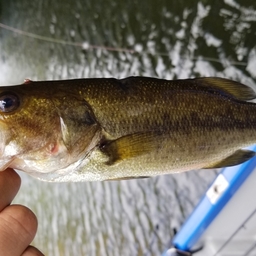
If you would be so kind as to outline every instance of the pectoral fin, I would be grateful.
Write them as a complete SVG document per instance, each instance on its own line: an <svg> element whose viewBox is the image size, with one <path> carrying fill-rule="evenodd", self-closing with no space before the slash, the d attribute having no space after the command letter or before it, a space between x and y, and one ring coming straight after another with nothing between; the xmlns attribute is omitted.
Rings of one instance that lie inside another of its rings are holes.
<svg viewBox="0 0 256 256"><path fill-rule="evenodd" d="M214 163L208 166L204 167L204 169L216 168L220 168L237 165L247 161L253 157L254 157L256 153L254 151L246 150L237 150L236 152L224 159L216 163Z"/></svg>
<svg viewBox="0 0 256 256"><path fill-rule="evenodd" d="M109 165L111 165L123 160L139 156L150 152L156 149L157 145L157 141L156 134L153 132L148 132L146 133L139 133L127 135L128 136L121 137L115 140L104 143L101 147L101 151L106 155L110 158L109 159L106 163Z"/></svg>

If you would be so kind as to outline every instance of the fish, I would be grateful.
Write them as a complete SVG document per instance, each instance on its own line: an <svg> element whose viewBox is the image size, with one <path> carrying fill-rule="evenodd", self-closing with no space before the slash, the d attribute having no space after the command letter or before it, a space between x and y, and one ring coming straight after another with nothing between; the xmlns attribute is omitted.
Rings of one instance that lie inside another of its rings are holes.
<svg viewBox="0 0 256 256"><path fill-rule="evenodd" d="M173 80L145 77L128 77L123 79L107 78L91 78L67 80L39 81L26 80L23 84L8 86L0 86L0 172L8 167L23 171L41 180L57 182L104 181L141 178L200 169L219 168L241 164L255 156L255 152L244 148L256 143L256 105L252 100L256 98L256 94L252 88L238 82L223 78L213 77L205 77L190 79Z"/></svg>

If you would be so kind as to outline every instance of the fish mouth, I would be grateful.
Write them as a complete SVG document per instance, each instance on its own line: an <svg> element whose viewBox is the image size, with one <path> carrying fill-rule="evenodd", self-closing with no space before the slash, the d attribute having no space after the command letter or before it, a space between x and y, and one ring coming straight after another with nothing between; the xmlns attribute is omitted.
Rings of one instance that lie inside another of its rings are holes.
<svg viewBox="0 0 256 256"><path fill-rule="evenodd" d="M7 125L0 120L0 158L8 156L9 155L14 155L10 153L8 149L8 145L11 143L10 132L8 129Z"/></svg>
<svg viewBox="0 0 256 256"><path fill-rule="evenodd" d="M10 131L7 126L4 122L0 120L0 171L2 171L9 167L11 167L13 160L14 160L17 153L17 147L14 142L11 138L11 134Z"/></svg>
<svg viewBox="0 0 256 256"><path fill-rule="evenodd" d="M0 171L4 170L9 167L13 168L13 164L15 161L17 156L20 152L20 148L17 143L13 135L15 133L11 130L15 128L10 127L6 124L2 118L0 120Z"/></svg>

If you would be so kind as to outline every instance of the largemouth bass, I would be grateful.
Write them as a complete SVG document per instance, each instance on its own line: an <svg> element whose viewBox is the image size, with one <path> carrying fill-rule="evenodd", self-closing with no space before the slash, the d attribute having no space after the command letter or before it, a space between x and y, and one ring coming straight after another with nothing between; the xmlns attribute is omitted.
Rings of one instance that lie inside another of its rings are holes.
<svg viewBox="0 0 256 256"><path fill-rule="evenodd" d="M40 179L48 181L87 181L129 179L139 177L145 177L204 168L216 168L235 165L239 164L253 157L255 152L242 149L256 142L256 104L247 101L254 99L256 95L251 88L237 82L220 78L202 78L172 81L143 77L130 77L120 80L112 78L67 80L63 81L43 81L35 82L28 80L22 85L0 87L0 171L9 167L24 171Z"/></svg>

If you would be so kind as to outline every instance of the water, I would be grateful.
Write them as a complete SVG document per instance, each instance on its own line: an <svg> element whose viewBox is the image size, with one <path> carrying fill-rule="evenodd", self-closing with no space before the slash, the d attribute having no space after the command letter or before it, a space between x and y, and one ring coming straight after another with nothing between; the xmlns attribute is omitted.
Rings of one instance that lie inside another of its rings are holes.
<svg viewBox="0 0 256 256"><path fill-rule="evenodd" d="M119 78L134 75L152 76L169 79L203 76L220 76L240 81L255 88L256 70L256 5L254 1L247 0L240 3L233 0L218 1L211 4L207 1L172 1L168 0L128 1L92 0L82 1L60 0L52 1L47 0L29 1L0 0L0 22L22 31L11 31L0 27L0 85L21 83L25 77L36 80L90 77L115 77ZM113 182L74 183L66 184L44 183L22 174L23 184L15 202L25 204L35 212L39 221L38 233L33 243L47 255L158 255L165 249L173 235L173 229L179 227L198 201L210 182L216 174L215 170L200 171L157 177L149 179Z"/></svg>

